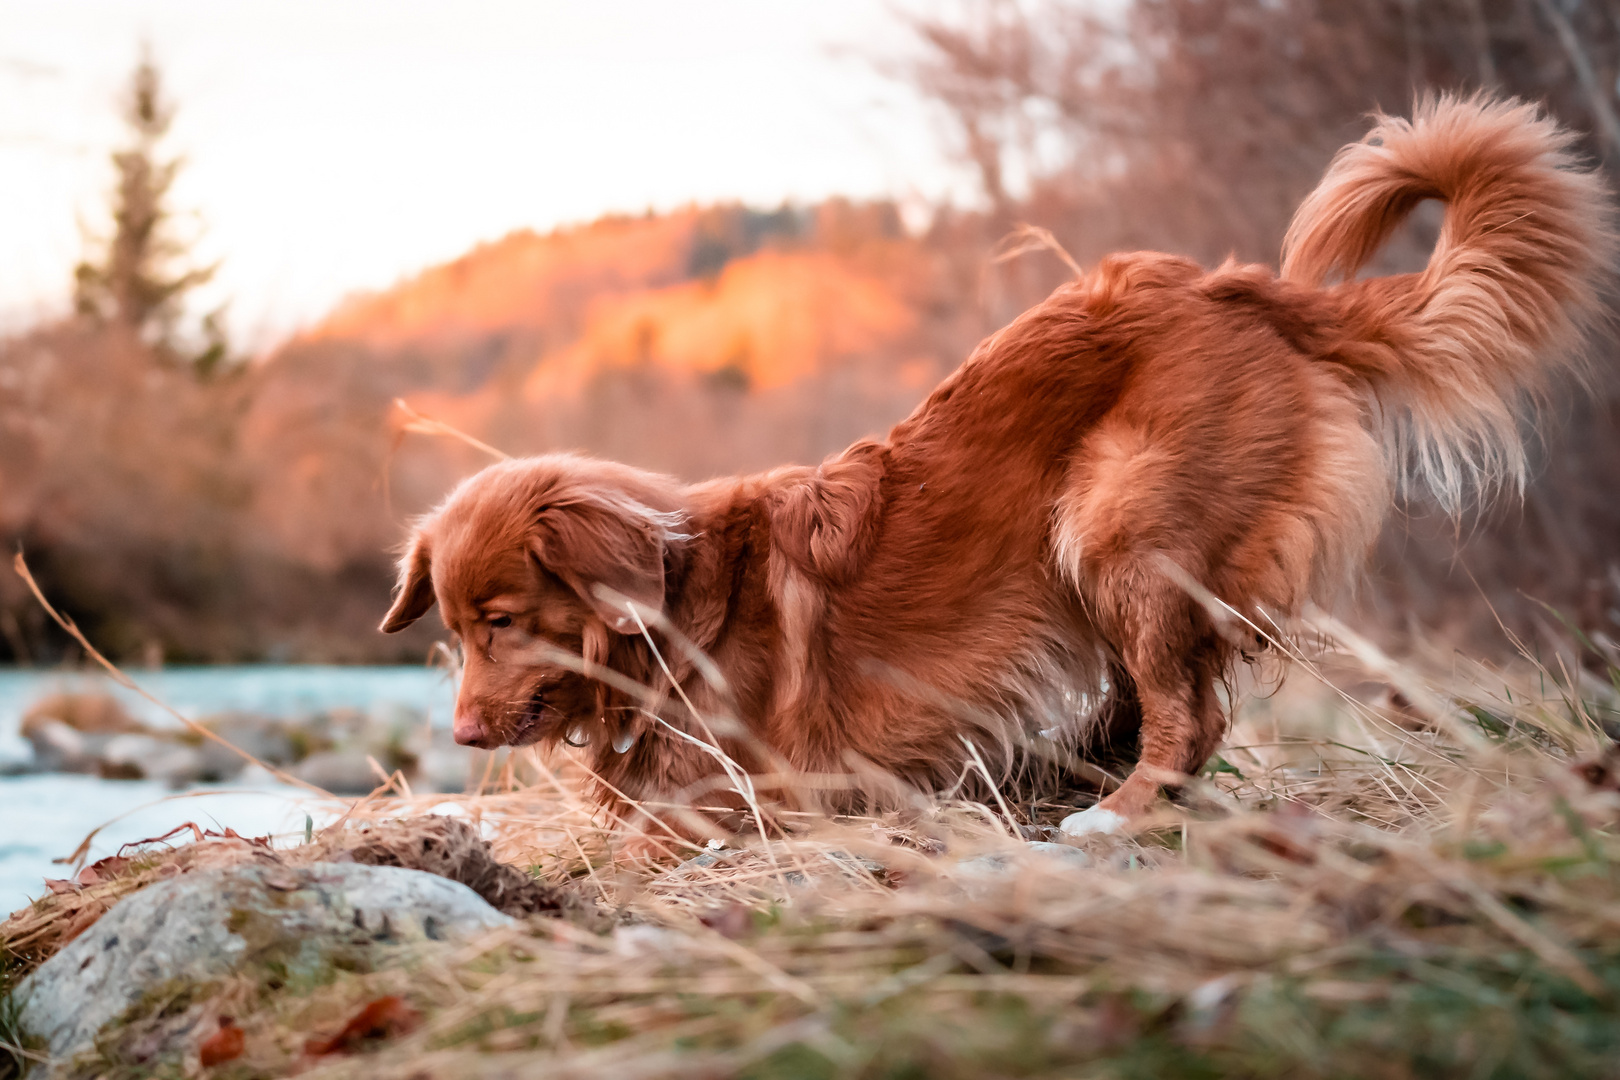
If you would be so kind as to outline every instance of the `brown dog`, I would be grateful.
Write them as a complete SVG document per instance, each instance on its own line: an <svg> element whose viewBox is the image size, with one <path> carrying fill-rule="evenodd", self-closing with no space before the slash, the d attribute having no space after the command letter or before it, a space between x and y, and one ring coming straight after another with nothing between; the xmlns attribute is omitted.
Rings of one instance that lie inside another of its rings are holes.
<svg viewBox="0 0 1620 1080"><path fill-rule="evenodd" d="M403 629L435 603L466 653L454 728L458 741L487 748L561 738L586 746L606 799L741 808L747 786L780 799L834 803L948 786L971 772L1004 777L1034 752L1087 750L1103 728L1140 729L1140 763L1120 788L1063 824L1067 832L1112 831L1213 754L1227 722L1215 688L1239 653L1234 638L1191 593L1209 592L1242 614L1284 616L1331 596L1355 575L1403 476L1423 482L1454 509L1470 484L1483 489L1524 476L1518 416L1554 372L1577 366L1612 257L1608 196L1597 176L1576 166L1567 135L1527 106L1450 98L1424 104L1412 123L1384 117L1368 138L1343 150L1290 227L1282 273L1228 263L1209 273L1174 255L1115 254L993 336L882 442L863 442L819 465L694 485L610 463L561 454L496 464L466 481L417 527L383 631ZM1355 275L1417 203L1431 197L1448 203L1446 224L1426 271L1358 281Z"/></svg>

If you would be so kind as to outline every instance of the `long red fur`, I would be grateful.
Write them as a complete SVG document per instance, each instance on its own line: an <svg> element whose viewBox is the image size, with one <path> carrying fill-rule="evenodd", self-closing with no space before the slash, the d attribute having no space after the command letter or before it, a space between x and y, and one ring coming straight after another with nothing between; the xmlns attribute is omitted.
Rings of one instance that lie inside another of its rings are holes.
<svg viewBox="0 0 1620 1080"><path fill-rule="evenodd" d="M1447 503L1522 475L1521 414L1559 371L1578 367L1613 255L1608 192L1572 155L1570 136L1526 105L1444 97L1422 104L1411 122L1383 117L1367 138L1342 152L1290 227L1282 273L1232 262L1210 271L1165 253L1114 254L991 337L881 442L861 442L822 464L694 485L583 456L553 455L501 463L466 480L416 528L384 631L404 628L435 603L466 649L456 737L482 747L563 738L586 745L603 790L643 800L739 809L743 801L705 743L712 737L770 799L840 806L951 786L981 760L1001 779L1034 758L1092 752L1104 738L1139 740L1136 770L1099 805L1127 819L1148 809L1164 784L1196 770L1218 746L1227 722L1215 688L1239 649L1186 589L1188 579L1240 611L1290 615L1311 599L1325 603L1357 573L1402 480L1425 482ZM1448 203L1445 228L1426 271L1358 281L1354 276L1413 207L1428 197Z"/></svg>

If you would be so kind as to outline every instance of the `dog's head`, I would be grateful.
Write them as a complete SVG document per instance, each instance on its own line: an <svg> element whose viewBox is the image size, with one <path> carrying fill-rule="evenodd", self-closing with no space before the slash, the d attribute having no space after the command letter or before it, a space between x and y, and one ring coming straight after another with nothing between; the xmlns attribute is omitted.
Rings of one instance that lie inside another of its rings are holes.
<svg viewBox="0 0 1620 1080"><path fill-rule="evenodd" d="M577 724L599 718L605 701L602 685L587 674L592 665L604 665L617 635L639 635L638 614L644 619L664 607L666 560L671 544L683 539L676 482L624 466L564 454L497 463L463 482L439 508L418 523L402 561L395 599L380 629L392 634L414 623L437 601L443 621L461 645L464 665L454 718L455 740L473 746L524 745L565 735Z"/></svg>

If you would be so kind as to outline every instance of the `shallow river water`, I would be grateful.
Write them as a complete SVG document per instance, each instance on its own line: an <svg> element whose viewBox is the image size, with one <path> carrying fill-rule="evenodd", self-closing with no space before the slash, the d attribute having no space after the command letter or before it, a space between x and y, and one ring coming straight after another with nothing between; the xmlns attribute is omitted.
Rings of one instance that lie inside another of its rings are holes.
<svg viewBox="0 0 1620 1080"><path fill-rule="evenodd" d="M115 853L123 844L160 835L189 820L204 828L230 827L244 835L300 835L308 813L318 825L326 816L319 807L305 805L305 793L251 769L234 783L175 790L157 781L105 780L90 776L51 774L0 776L0 918L45 891L45 877L70 877L72 870L51 860L69 856L92 830L100 829L91 843L90 860ZM187 717L197 718L232 709L286 718L339 707L369 709L402 705L423 711L434 725L449 725L454 689L443 671L418 667L262 666L174 668L130 673L143 687ZM0 766L29 761L29 746L17 733L22 714L33 701L58 691L96 691L117 695L135 717L154 727L178 726L172 717L103 676L80 672L0 669Z"/></svg>

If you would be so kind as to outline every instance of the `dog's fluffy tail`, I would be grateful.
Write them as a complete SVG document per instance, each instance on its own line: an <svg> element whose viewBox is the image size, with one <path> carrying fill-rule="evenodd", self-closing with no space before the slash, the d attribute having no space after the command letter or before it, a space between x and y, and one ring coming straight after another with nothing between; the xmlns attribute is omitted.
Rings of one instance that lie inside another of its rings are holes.
<svg viewBox="0 0 1620 1080"><path fill-rule="evenodd" d="M1609 192L1598 175L1578 162L1571 134L1523 103L1446 96L1420 102L1412 121L1384 116L1361 142L1345 147L1297 212L1285 238L1282 276L1312 287L1341 278L1330 294L1341 302L1345 340L1332 354L1372 390L1400 476L1423 482L1453 511L1472 485L1487 490L1502 483L1522 488L1526 468L1520 417L1560 370L1583 375L1586 336L1602 315L1615 249ZM1418 202L1433 198L1447 203L1444 226L1426 269L1422 273L1356 281L1355 276Z"/></svg>

